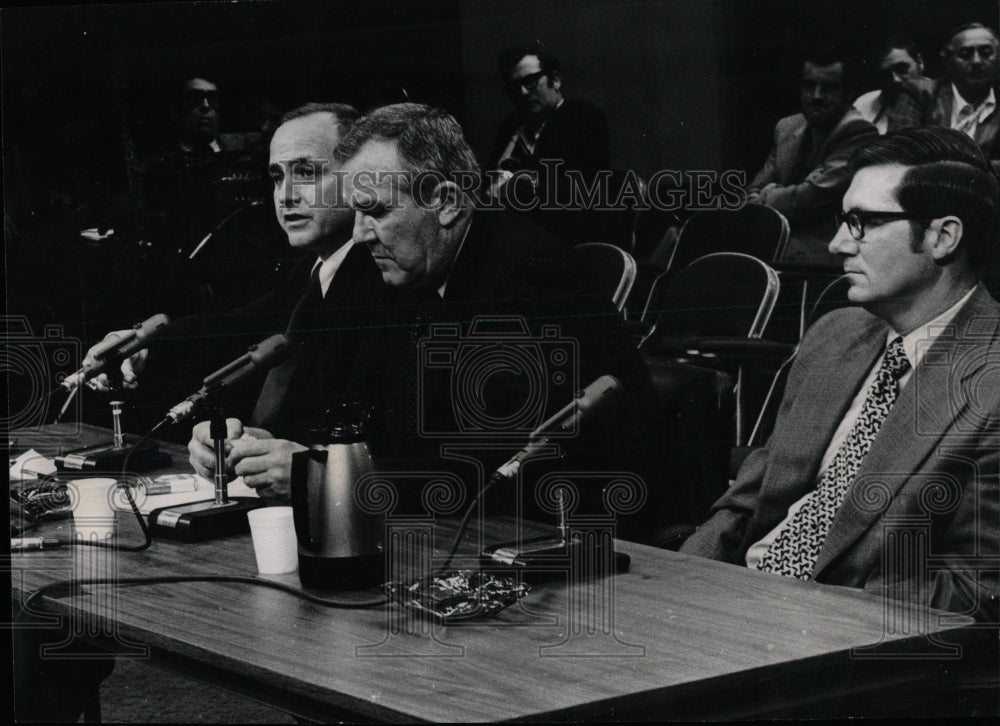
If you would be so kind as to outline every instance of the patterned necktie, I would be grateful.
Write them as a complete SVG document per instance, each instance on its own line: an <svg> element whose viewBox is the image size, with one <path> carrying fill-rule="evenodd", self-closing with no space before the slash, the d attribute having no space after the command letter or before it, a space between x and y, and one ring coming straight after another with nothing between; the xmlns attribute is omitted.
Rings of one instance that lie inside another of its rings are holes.
<svg viewBox="0 0 1000 726"><path fill-rule="evenodd" d="M315 327L317 311L323 299L323 294L319 276L319 272L321 265L317 264L312 273L307 289L297 303L290 317L286 332L295 344L293 354L278 366L269 371L257 400L252 416L254 425L267 429L273 427L285 405L285 399L294 373L303 358L305 342L310 336L311 329Z"/></svg>
<svg viewBox="0 0 1000 726"><path fill-rule="evenodd" d="M758 563L757 569L802 579L810 579L817 559L834 517L875 437L898 394L900 377L910 368L900 337L896 337L887 347L875 380L864 402L859 416L815 490L808 495L802 506L770 546Z"/></svg>

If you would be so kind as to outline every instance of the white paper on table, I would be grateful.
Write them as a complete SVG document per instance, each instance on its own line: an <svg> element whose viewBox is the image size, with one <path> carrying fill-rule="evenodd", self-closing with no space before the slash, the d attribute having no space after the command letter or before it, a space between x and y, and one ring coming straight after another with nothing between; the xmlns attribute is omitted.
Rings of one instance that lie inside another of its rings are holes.
<svg viewBox="0 0 1000 726"><path fill-rule="evenodd" d="M56 473L57 469L53 460L43 456L32 448L18 456L9 466L9 477L11 482L31 480L36 480L39 475L51 475Z"/></svg>

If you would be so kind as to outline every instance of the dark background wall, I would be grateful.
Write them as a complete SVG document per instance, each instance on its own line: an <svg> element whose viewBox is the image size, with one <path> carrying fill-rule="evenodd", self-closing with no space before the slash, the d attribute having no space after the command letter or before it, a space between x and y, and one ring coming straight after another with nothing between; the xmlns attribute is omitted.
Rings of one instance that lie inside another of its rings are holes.
<svg viewBox="0 0 1000 726"><path fill-rule="evenodd" d="M997 25L998 0L603 0L410 0L406 2L300 2L160 3L3 8L2 15L2 89L7 297L9 311L70 325L72 331L93 337L101 323L87 318L108 282L108 268L78 241L80 228L114 224L124 211L130 168L169 143L166 95L171 84L193 72L215 78L223 92L222 127L227 132L259 129L266 108L282 110L308 100L346 100L364 107L405 97L446 107L459 118L475 148L484 156L496 127L510 109L495 71L495 56L506 44L537 38L562 58L566 93L595 101L606 110L611 127L613 164L649 174L658 169L756 169L766 156L775 120L797 110L798 48L821 40L843 44L865 58L884 35L895 30L915 36L933 76L941 70L937 54L946 28L971 19ZM862 68L860 91L871 87L870 66Z"/></svg>

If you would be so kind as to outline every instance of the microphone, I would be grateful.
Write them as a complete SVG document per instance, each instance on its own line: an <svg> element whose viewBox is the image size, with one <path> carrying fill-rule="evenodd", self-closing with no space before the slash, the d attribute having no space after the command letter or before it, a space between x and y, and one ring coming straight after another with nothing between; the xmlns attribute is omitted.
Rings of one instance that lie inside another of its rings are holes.
<svg viewBox="0 0 1000 726"><path fill-rule="evenodd" d="M251 346L246 353L204 379L202 386L198 391L171 408L166 415L164 421L178 423L191 417L197 408L224 389L233 385L254 372L268 370L284 360L292 352L292 344L289 338L282 334L276 334L255 345Z"/></svg>
<svg viewBox="0 0 1000 726"><path fill-rule="evenodd" d="M103 372L110 366L130 357L147 346L149 342L163 331L169 324L169 317L163 314L157 314L136 325L120 338L103 341L95 347L93 353L94 361L83 366L76 372L65 378L60 384L64 389L72 391L82 384Z"/></svg>
<svg viewBox="0 0 1000 726"><path fill-rule="evenodd" d="M620 400L622 392L622 384L612 375L603 375L589 385L568 404L538 427L530 434L528 444L503 465L496 470L496 476L510 479L516 475L524 461L532 457L549 444L552 436L574 431L583 420L597 416L610 408Z"/></svg>
<svg viewBox="0 0 1000 726"><path fill-rule="evenodd" d="M225 217L201 240L188 257L188 260L193 260L206 244L234 217L249 209L263 204L261 200L256 200L244 207L238 208Z"/></svg>

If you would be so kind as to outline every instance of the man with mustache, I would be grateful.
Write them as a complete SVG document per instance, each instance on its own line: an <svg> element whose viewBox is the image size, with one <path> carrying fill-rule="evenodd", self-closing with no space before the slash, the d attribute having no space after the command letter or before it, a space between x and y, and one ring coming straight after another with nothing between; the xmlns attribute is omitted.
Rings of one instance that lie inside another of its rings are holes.
<svg viewBox="0 0 1000 726"><path fill-rule="evenodd" d="M785 261L815 264L834 264L835 260L827 250L827 243L833 233L832 215L850 180L847 169L847 161L853 151L877 136L877 130L850 106L851 91L846 58L836 52L817 51L807 56L803 65L800 86L801 113L781 119L775 127L774 145L765 164L747 188L747 201L773 207L787 217L790 227L790 238L784 257Z"/></svg>

